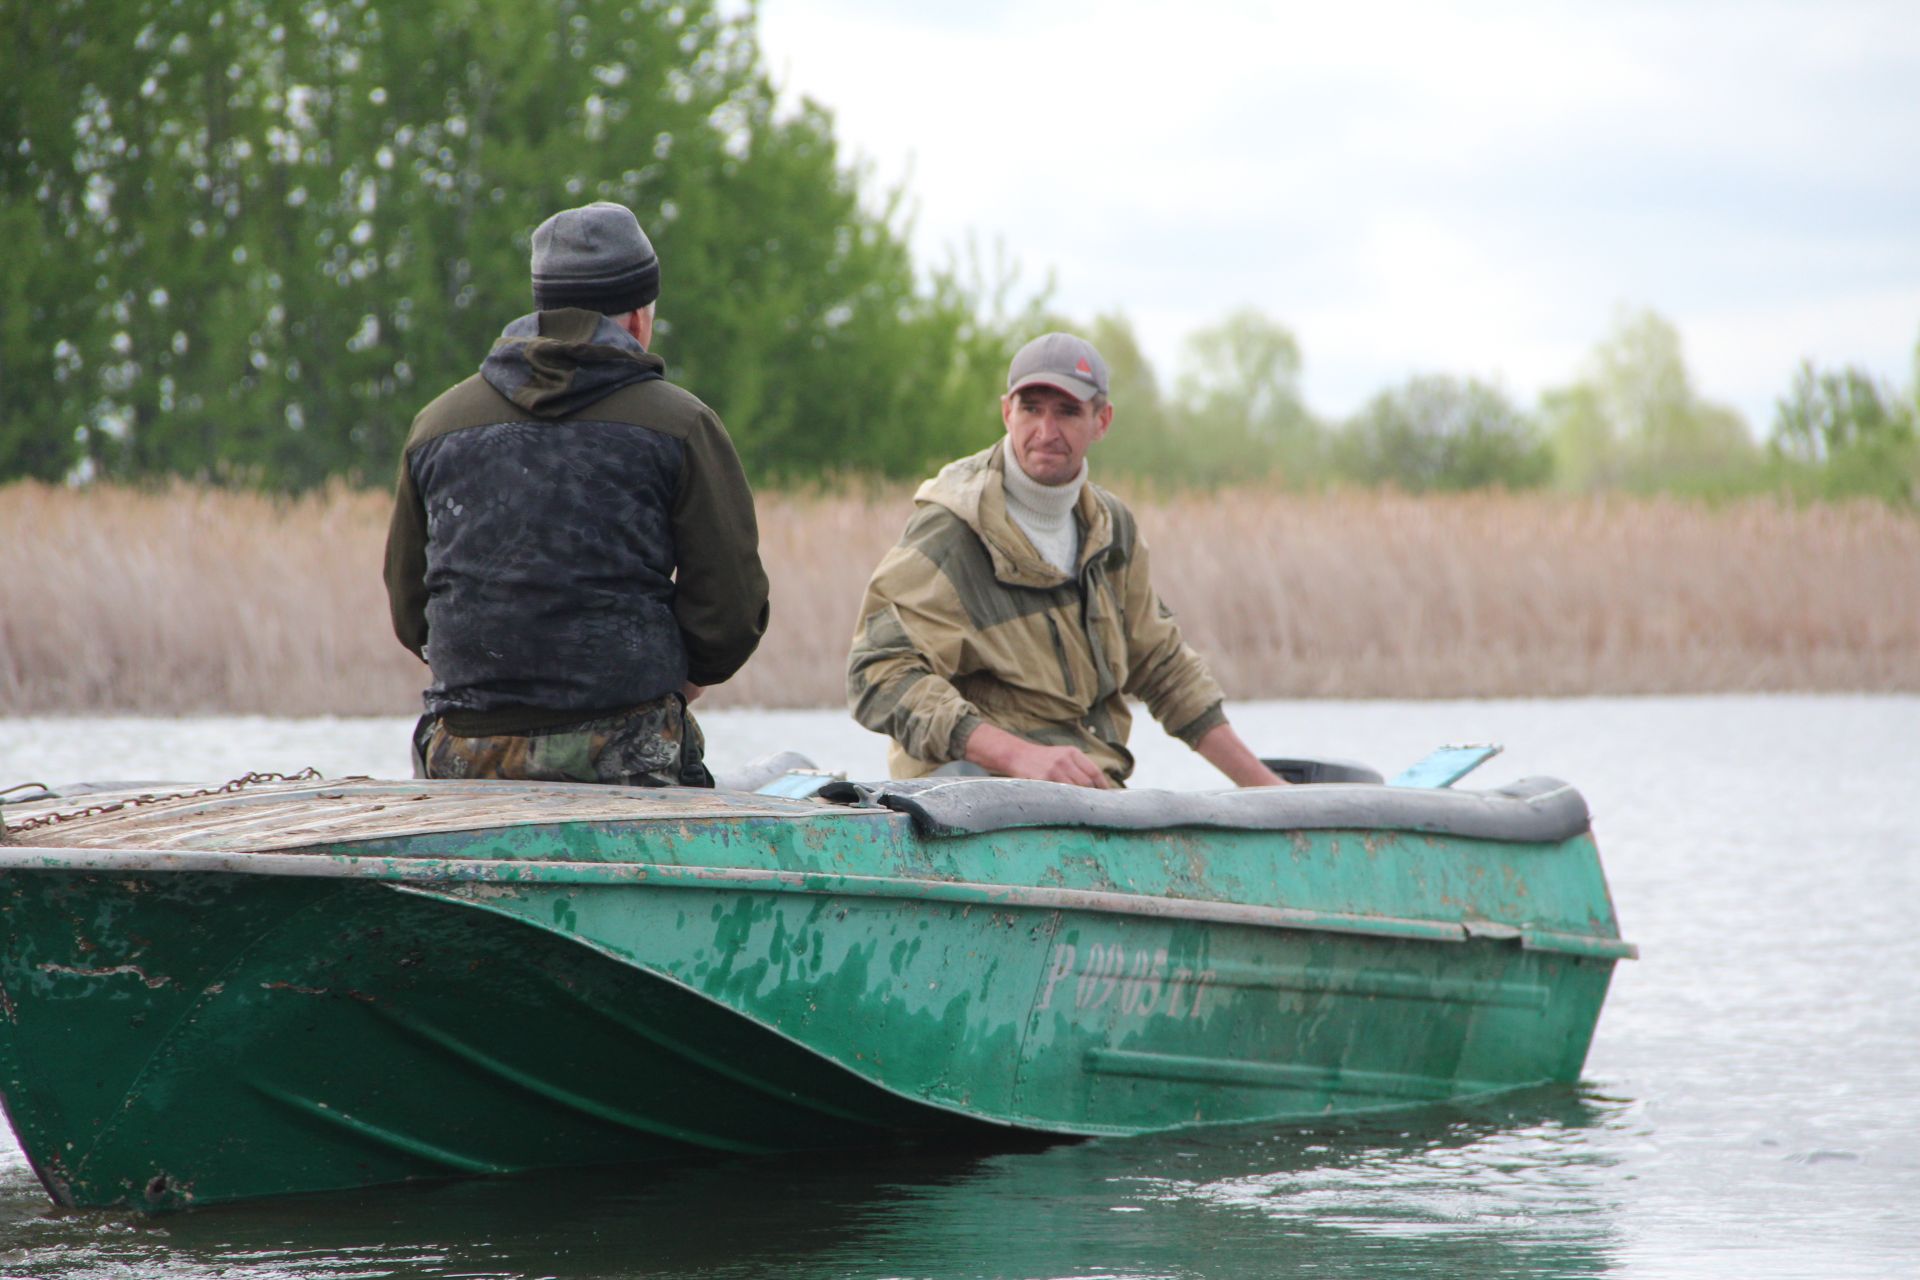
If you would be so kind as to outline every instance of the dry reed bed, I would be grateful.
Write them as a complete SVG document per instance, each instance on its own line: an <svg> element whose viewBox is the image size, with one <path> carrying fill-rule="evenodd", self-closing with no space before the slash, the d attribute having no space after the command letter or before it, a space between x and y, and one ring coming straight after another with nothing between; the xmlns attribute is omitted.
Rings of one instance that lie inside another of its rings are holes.
<svg viewBox="0 0 1920 1280"><path fill-rule="evenodd" d="M1248 491L1139 500L1158 585L1232 696L1445 696L1783 690L1920 691L1920 520L1869 504L1790 509L1764 500L1715 509L1671 501L1486 494L1420 498L1381 493L1304 497ZM294 500L207 489L75 491L18 483L0 490L0 711L406 713L415 707L425 670L390 637L379 572L388 498L341 489ZM761 494L760 512L775 597L772 634L745 673L713 695L713 705L824 706L840 703L845 649L868 571L905 522L905 489L866 495Z"/></svg>

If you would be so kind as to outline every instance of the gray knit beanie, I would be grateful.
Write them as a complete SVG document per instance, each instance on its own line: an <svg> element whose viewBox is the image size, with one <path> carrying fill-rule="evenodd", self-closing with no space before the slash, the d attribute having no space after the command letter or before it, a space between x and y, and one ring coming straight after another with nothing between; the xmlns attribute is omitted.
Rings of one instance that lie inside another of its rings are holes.
<svg viewBox="0 0 1920 1280"><path fill-rule="evenodd" d="M572 306L615 316L642 308L657 299L659 291L659 264L654 250L631 210L614 202L597 202L554 214L536 227L532 239L531 268L534 303L540 311Z"/></svg>

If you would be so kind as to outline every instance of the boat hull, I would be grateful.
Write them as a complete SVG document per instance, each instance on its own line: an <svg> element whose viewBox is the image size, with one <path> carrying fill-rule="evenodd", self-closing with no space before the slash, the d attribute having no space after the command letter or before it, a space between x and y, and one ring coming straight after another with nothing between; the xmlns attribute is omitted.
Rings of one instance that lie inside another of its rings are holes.
<svg viewBox="0 0 1920 1280"><path fill-rule="evenodd" d="M656 1159L702 1151L759 1152L871 1144L967 1130L965 1118L911 1104L682 986L535 927L374 883L187 874L144 879L46 875L8 878L4 897L8 1036L0 1037L0 1081L22 1147L59 1204L151 1209L432 1178Z"/></svg>
<svg viewBox="0 0 1920 1280"><path fill-rule="evenodd" d="M559 920L564 931L688 987L877 1084L932 1107L1005 1125L1067 1135L1139 1134L1195 1125L1298 1120L1398 1107L1577 1079L1611 977L1611 959L1525 948L1518 939L1468 938L1457 942L1301 927L1170 918L1117 905L1033 907L1004 892L976 905L897 898L730 889L647 894L587 893L543 886L487 895L487 908L529 920Z"/></svg>
<svg viewBox="0 0 1920 1280"><path fill-rule="evenodd" d="M700 1151L759 1152L1001 1135L1131 1135L1199 1125L1301 1121L1577 1080L1621 944L1589 834L1530 845L1424 832L1020 830L926 838L895 814L816 818L804 805L788 816L671 822L545 822L303 846L298 852L138 852L118 846L9 852L0 871L0 1090L23 1149L58 1203L160 1209L429 1178L650 1160Z"/></svg>

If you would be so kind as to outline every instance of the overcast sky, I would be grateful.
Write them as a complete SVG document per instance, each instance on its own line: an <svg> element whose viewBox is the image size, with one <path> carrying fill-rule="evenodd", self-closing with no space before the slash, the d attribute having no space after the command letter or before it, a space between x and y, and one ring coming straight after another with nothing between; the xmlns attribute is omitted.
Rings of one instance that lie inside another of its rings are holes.
<svg viewBox="0 0 1920 1280"><path fill-rule="evenodd" d="M1303 347L1307 401L1323 415L1351 413L1369 394L1414 372L1447 372L1493 379L1524 400L1574 377L1622 304L1652 307L1679 326L1697 389L1742 411L1762 436L1800 358L1865 365L1907 389L1920 327L1920 3L1527 4L1135 2L920 5L859 0L761 0L765 60L785 96L811 95L834 111L844 154L870 162L878 185L904 181L913 201L918 260L939 263L971 237L1016 259L1030 289L1053 276L1056 306L1072 316L1119 310L1132 319L1163 378L1175 372L1184 335L1250 303L1291 327Z"/></svg>

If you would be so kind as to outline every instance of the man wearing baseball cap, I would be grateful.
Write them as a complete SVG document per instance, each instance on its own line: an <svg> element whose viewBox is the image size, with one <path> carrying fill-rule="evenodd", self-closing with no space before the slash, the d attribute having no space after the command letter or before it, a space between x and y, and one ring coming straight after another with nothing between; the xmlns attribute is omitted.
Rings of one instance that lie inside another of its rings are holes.
<svg viewBox="0 0 1920 1280"><path fill-rule="evenodd" d="M754 500L725 427L707 405L664 380L662 358L649 352L661 275L657 256L630 209L600 202L552 215L532 235L533 312L508 324L476 373L435 399L416 418L404 450L386 551L385 575L395 635L432 669L414 742L416 769L424 776L710 786L701 733L686 706L704 686L730 679L755 649L768 623L768 583L758 555Z"/></svg>
<svg viewBox="0 0 1920 1280"><path fill-rule="evenodd" d="M979 772L1100 787L1123 785L1130 772L1128 695L1139 699L1167 730L1193 747L1238 785L1283 785L1234 732L1223 712L1223 693L1152 588L1147 551L1131 512L1113 495L1088 482L1087 455L1114 420L1106 364L1091 344L1073 335L1052 332L1028 343L1014 356L1001 406L1006 435L990 448L948 465L919 488L906 530L870 579L849 660L848 697L858 722L893 739L889 764L895 778L942 772Z"/></svg>

